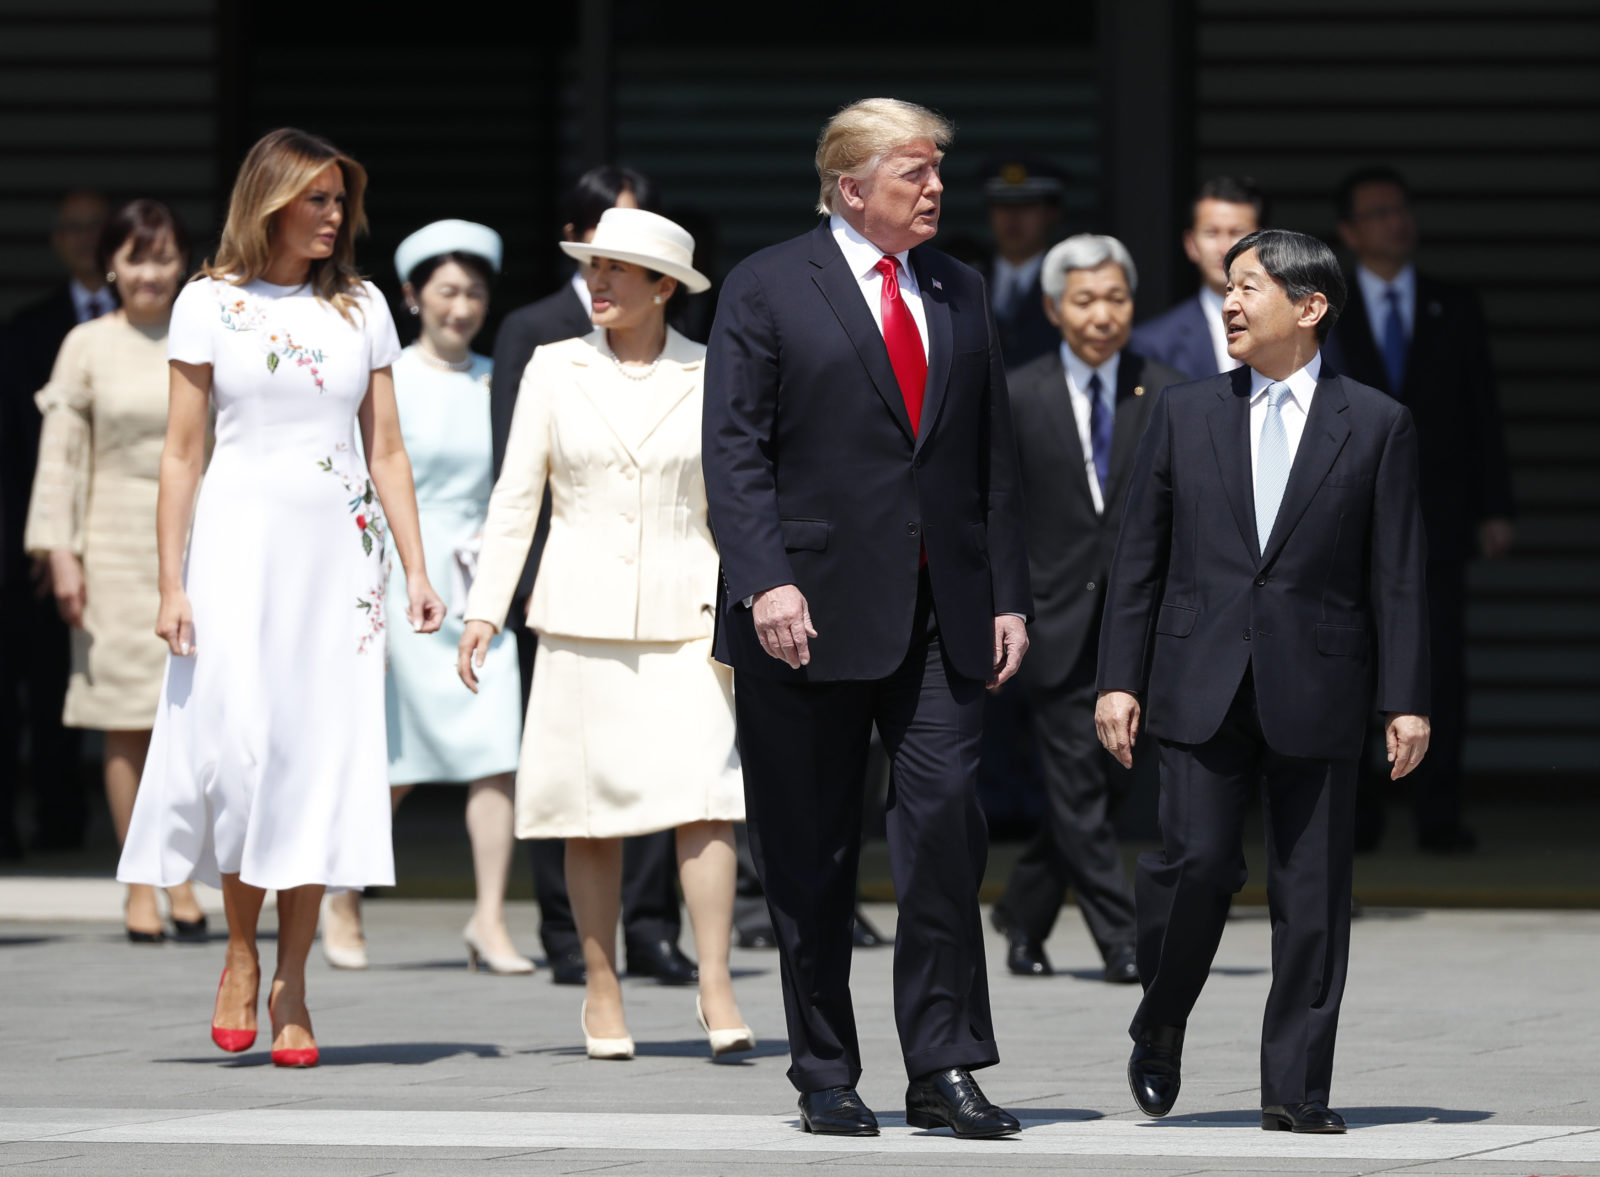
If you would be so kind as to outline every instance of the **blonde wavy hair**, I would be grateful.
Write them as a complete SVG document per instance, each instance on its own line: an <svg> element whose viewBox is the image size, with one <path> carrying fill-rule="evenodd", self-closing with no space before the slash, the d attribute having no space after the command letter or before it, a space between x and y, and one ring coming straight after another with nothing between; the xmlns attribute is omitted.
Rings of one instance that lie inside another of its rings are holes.
<svg viewBox="0 0 1600 1177"><path fill-rule="evenodd" d="M830 119L820 134L814 163L821 183L817 212L828 216L836 210L840 178L847 175L861 180L891 152L921 138L931 140L942 153L953 140L955 127L948 119L929 108L894 98L867 98L845 106Z"/></svg>
<svg viewBox="0 0 1600 1177"><path fill-rule="evenodd" d="M359 163L322 138L294 128L282 128L266 134L251 149L242 164L231 194L227 218L215 257L202 265L201 274L239 286L263 277L269 266L275 232L275 216L304 192L319 173L333 163L341 169L346 192L345 213L330 257L311 260L307 281L316 297L333 305L348 322L364 290L354 259L354 238L368 229L363 203L368 174Z"/></svg>

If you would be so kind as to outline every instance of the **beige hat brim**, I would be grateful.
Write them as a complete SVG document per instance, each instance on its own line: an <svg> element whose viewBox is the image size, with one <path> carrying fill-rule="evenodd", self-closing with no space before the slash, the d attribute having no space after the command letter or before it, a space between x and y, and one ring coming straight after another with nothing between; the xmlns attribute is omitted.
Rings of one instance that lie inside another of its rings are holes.
<svg viewBox="0 0 1600 1177"><path fill-rule="evenodd" d="M695 269L651 254L612 248L598 248L589 243L561 241L559 246L569 256L584 262L598 256L643 266L648 269L673 277L681 283L692 293L697 294L708 290L711 285L710 279Z"/></svg>

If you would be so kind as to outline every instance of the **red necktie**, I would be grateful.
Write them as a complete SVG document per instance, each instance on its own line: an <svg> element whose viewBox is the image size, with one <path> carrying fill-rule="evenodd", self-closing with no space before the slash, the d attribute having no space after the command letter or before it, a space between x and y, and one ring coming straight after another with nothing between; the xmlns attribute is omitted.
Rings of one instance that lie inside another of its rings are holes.
<svg viewBox="0 0 1600 1177"><path fill-rule="evenodd" d="M875 265L883 277L880 299L882 330L890 362L901 390L914 435L919 430L928 366L922 338L912 315L901 296L897 278L898 264L896 257L884 256Z"/></svg>

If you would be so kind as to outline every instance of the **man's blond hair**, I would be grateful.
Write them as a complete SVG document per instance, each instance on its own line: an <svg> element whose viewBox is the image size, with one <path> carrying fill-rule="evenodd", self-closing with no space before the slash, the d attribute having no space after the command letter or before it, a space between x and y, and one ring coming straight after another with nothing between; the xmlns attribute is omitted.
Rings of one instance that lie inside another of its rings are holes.
<svg viewBox="0 0 1600 1177"><path fill-rule="evenodd" d="M941 115L925 107L893 98L868 98L847 105L831 118L819 136L815 162L820 181L819 213L827 216L836 210L841 176L866 177L888 153L917 140L931 140L942 153L954 137L954 125Z"/></svg>

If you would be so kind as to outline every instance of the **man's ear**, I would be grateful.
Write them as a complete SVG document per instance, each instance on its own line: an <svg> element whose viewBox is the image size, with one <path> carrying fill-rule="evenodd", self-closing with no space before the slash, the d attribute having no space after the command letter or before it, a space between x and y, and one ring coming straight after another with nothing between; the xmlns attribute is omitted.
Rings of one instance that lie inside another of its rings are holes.
<svg viewBox="0 0 1600 1177"><path fill-rule="evenodd" d="M858 212L865 208L865 200L860 181L853 176L843 175L838 179L838 190L841 197L849 208Z"/></svg>
<svg viewBox="0 0 1600 1177"><path fill-rule="evenodd" d="M1298 326L1305 328L1315 328L1327 313L1329 306L1326 296L1322 292L1318 291L1308 296L1300 310L1298 320Z"/></svg>

